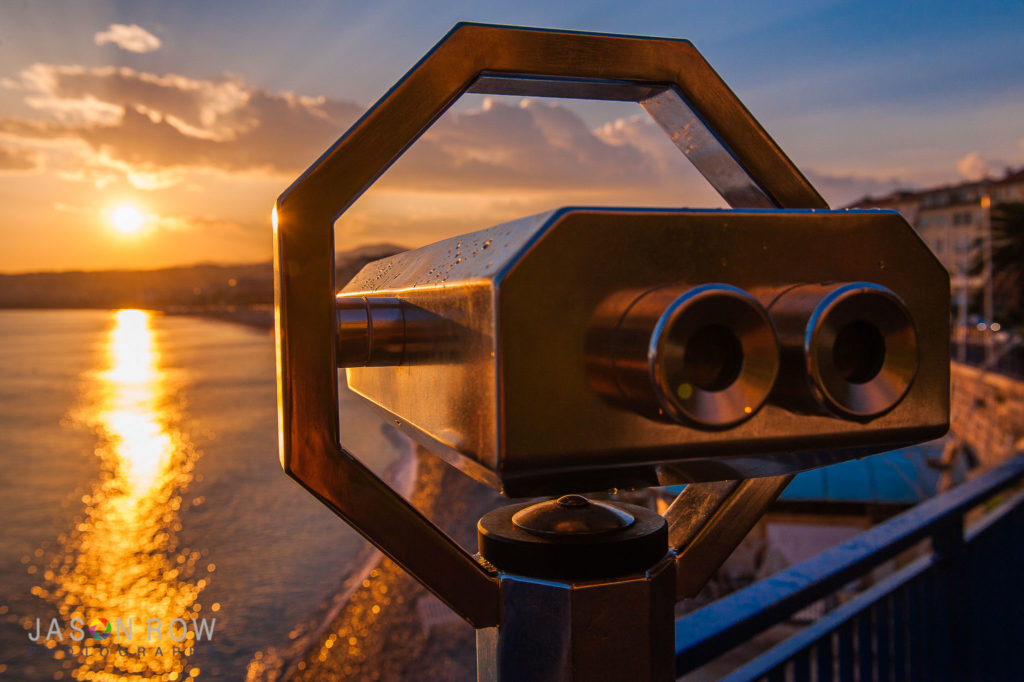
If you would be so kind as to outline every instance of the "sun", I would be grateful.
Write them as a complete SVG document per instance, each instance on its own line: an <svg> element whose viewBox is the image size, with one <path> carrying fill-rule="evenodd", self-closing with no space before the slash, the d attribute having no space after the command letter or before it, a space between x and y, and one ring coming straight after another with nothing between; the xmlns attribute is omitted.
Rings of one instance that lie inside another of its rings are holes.
<svg viewBox="0 0 1024 682"><path fill-rule="evenodd" d="M111 226L117 231L125 235L130 235L139 233L145 225L147 221L147 217L137 206L125 203L117 205L110 210L108 217Z"/></svg>

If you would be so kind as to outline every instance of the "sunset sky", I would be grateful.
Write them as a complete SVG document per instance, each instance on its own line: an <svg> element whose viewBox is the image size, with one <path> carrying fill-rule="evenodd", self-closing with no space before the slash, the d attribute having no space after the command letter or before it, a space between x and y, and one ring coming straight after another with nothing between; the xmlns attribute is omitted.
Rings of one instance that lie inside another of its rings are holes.
<svg viewBox="0 0 1024 682"><path fill-rule="evenodd" d="M863 195L976 178L1024 164L1024 2L774 2L634 2L337 2L64 2L0 0L0 272L158 267L199 262L255 262L271 258L270 210L277 195L459 20L689 38L832 205L838 207ZM386 241L413 246L565 204L719 206L720 200L635 104L466 97L338 223L338 247Z"/></svg>

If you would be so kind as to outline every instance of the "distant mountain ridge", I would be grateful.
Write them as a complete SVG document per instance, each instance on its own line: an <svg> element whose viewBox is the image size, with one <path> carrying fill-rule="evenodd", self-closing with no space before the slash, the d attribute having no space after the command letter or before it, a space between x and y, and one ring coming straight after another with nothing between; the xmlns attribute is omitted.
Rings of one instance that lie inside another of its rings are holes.
<svg viewBox="0 0 1024 682"><path fill-rule="evenodd" d="M77 271L0 274L0 308L144 308L182 312L237 307L247 308L269 306L273 304L273 268L270 262L228 265L209 263L148 270ZM367 263L403 251L404 247L388 243L363 246L336 254L336 278L339 283L347 282Z"/></svg>

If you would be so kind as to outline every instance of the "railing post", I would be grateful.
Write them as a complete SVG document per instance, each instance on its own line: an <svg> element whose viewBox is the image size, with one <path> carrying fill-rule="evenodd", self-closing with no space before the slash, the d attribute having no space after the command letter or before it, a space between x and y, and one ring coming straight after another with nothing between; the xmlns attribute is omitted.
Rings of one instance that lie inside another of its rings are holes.
<svg viewBox="0 0 1024 682"><path fill-rule="evenodd" d="M935 624L936 630L936 653L944 651L948 660L944 670L938 670L944 678L954 680L965 680L970 678L971 664L971 653L969 623L969 597L970 589L967 572L967 557L963 528L963 516L955 515L936 530L932 537L933 550L935 554L935 575L937 594L933 595L933 600L941 604Z"/></svg>

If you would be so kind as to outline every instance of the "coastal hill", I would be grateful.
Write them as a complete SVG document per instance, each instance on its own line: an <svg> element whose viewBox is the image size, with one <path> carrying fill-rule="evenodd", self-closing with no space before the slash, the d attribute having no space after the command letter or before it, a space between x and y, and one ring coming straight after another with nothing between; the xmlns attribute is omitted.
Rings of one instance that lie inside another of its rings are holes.
<svg viewBox="0 0 1024 682"><path fill-rule="evenodd" d="M0 308L142 308L181 312L208 312L233 308L250 309L269 308L273 303L273 268L270 262L250 264L202 264L150 270L77 271L0 274ZM336 278L339 283L348 282L366 263L403 251L403 247L386 243L365 246L336 254Z"/></svg>

